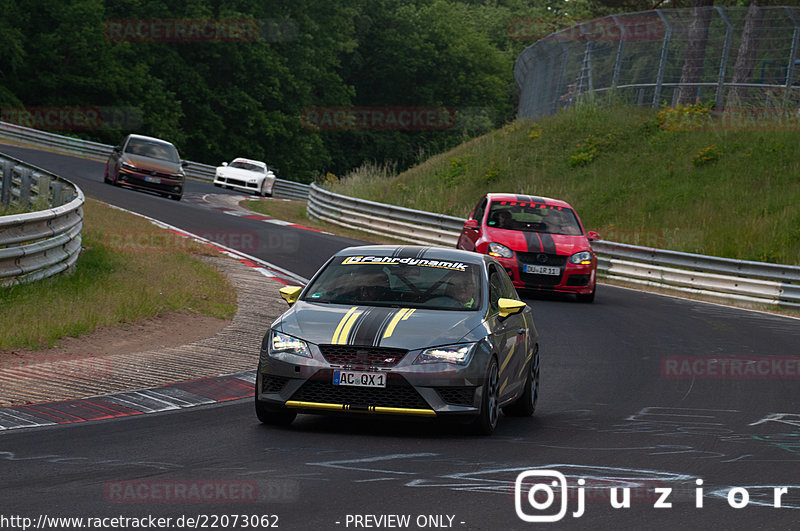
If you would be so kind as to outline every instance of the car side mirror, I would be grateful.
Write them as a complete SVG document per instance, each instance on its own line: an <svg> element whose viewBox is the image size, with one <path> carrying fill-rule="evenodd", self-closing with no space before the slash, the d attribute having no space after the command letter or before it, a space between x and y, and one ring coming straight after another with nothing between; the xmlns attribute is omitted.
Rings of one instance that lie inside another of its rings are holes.
<svg viewBox="0 0 800 531"><path fill-rule="evenodd" d="M296 286L287 286L280 289L279 292L282 298L291 306L297 301L302 290L302 287Z"/></svg>
<svg viewBox="0 0 800 531"><path fill-rule="evenodd" d="M225 167L229 164L227 162L223 162L222 161L221 166Z"/></svg>
<svg viewBox="0 0 800 531"><path fill-rule="evenodd" d="M185 168L186 167L189 165L189 161L185 160L181 160L181 167Z"/></svg>
<svg viewBox="0 0 800 531"><path fill-rule="evenodd" d="M469 219L465 222L464 227L465 229L476 230L478 230L479 226L479 224L478 220L473 219Z"/></svg>
<svg viewBox="0 0 800 531"><path fill-rule="evenodd" d="M122 149L121 145L117 145L112 148L112 151L116 153L120 153L122 150Z"/></svg>
<svg viewBox="0 0 800 531"><path fill-rule="evenodd" d="M525 308L526 304L525 302L515 299L502 298L498 299L499 315L502 320L511 315L519 313Z"/></svg>
<svg viewBox="0 0 800 531"><path fill-rule="evenodd" d="M587 236L589 241L592 241L601 240L601 238L600 234L594 231L588 231Z"/></svg>

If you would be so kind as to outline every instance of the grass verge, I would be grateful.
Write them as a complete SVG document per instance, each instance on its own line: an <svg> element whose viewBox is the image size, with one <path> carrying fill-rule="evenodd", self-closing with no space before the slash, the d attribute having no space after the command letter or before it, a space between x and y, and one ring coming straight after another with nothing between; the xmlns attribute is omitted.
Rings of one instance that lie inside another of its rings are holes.
<svg viewBox="0 0 800 531"><path fill-rule="evenodd" d="M489 192L505 192L546 196L567 200L577 209L587 229L596 230L608 240L730 258L800 265L800 161L794 149L800 142L800 130L762 123L755 128L704 122L701 127L678 127L663 121L663 115L653 109L621 106L601 107L589 104L536 121L519 121L436 156L400 174L384 178L385 171L360 171L329 185L335 193L427 211L466 217L482 194Z"/></svg>
<svg viewBox="0 0 800 531"><path fill-rule="evenodd" d="M156 227L143 218L112 208L87 198L84 208L83 249L74 274L61 275L33 283L0 288L0 322L9 325L0 327L0 350L50 348L62 337L84 335L100 327L151 318L169 311L187 311L227 319L232 318L236 310L236 292L224 275L197 257L216 254L212 250Z"/></svg>

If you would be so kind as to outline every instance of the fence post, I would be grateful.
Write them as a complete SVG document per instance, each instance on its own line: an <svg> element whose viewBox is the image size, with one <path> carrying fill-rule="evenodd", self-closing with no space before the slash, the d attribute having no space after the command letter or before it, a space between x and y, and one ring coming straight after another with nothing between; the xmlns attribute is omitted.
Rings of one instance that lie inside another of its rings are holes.
<svg viewBox="0 0 800 531"><path fill-rule="evenodd" d="M724 90L724 85L727 63L732 37L733 27L723 9L723 8L716 6L715 9L719 14L726 26L726 36L722 52L715 101L715 106L716 110L721 110Z"/></svg>
<svg viewBox="0 0 800 531"><path fill-rule="evenodd" d="M797 20L789 7L784 7L789 18L794 25L792 41L790 51L789 62L787 67L786 82L785 84L787 89L784 95L784 103L788 95L788 93L792 86L794 74L795 64L797 57L798 39L800 36L800 28Z"/></svg>
<svg viewBox="0 0 800 531"><path fill-rule="evenodd" d="M652 107L657 108L659 105L663 83L664 74L668 55L668 50L672 33L672 26L670 25L668 20L664 15L661 10L656 10L656 12L664 24L666 29L663 41L657 76L652 103Z"/></svg>
<svg viewBox="0 0 800 531"><path fill-rule="evenodd" d="M618 82L625 42L626 35L624 25L620 24L617 16L612 14L611 18L620 30L620 39L617 50L612 76L612 81L611 86L612 92L616 89Z"/></svg>

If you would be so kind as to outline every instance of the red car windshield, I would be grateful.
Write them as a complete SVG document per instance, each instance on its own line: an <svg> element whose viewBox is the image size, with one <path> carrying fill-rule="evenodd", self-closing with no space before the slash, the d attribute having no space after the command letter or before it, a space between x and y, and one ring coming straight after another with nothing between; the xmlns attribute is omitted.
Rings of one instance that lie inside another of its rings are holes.
<svg viewBox="0 0 800 531"><path fill-rule="evenodd" d="M572 209L561 207L551 207L546 205L534 203L517 203L504 201L497 203L492 203L487 220L488 227L510 230L529 231L565 235L579 235L584 234Z"/></svg>

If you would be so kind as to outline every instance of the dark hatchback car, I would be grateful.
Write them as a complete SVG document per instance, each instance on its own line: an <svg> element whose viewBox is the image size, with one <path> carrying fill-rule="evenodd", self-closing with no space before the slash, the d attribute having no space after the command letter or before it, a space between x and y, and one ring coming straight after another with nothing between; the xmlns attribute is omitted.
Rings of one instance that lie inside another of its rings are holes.
<svg viewBox="0 0 800 531"><path fill-rule="evenodd" d="M166 141L151 137L131 134L126 137L122 144L113 148L105 169L104 182L119 186L123 185L156 192L162 195L180 201L184 190L185 178L183 168L187 163L181 160L177 150L174 145Z"/></svg>
<svg viewBox="0 0 800 531"><path fill-rule="evenodd" d="M497 424L500 408L509 416L531 416L535 410L539 386L538 336L531 309L520 299L500 263L488 256L442 248L407 246L367 246L342 249L325 264L306 287L283 287L280 294L292 307L273 323L262 342L255 389L255 407L258 418L266 424L290 424L298 413L320 413L363 416L382 415L459 420L470 423L476 432L489 435Z"/></svg>

